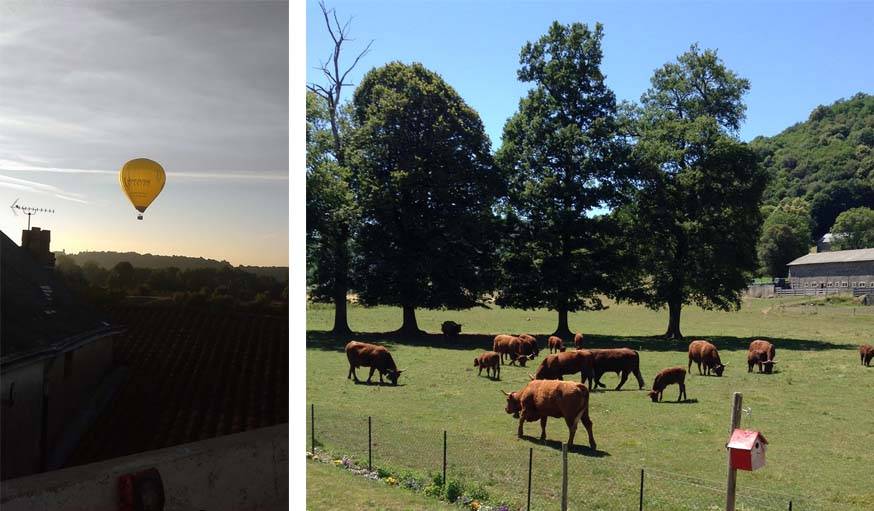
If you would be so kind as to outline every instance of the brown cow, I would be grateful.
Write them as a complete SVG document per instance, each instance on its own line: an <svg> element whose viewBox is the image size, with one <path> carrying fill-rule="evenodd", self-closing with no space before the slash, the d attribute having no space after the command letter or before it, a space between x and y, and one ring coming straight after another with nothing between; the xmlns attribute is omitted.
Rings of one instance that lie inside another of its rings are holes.
<svg viewBox="0 0 874 511"><path fill-rule="evenodd" d="M576 351L565 352L549 355L542 361L535 374L533 379L544 380L563 380L563 375L567 375L580 373L581 377L581 383L588 381L590 389L593 382L593 354L587 350L574 350Z"/></svg>
<svg viewBox="0 0 874 511"><path fill-rule="evenodd" d="M680 391L677 401L679 402L682 398L689 399L686 394L685 383L686 370L681 367L673 367L664 369L657 374L653 384L652 389L648 394L651 398L653 402L657 402L661 400L664 389L671 384L678 384Z"/></svg>
<svg viewBox="0 0 874 511"><path fill-rule="evenodd" d="M572 447L578 421L582 422L587 431L591 449L596 449L596 444L592 430L592 423L589 416L589 389L581 383L550 380L532 380L521 391L509 393L502 391L507 398L505 411L515 418L519 418L517 436L522 438L524 422L541 421L541 442L546 440L546 424L549 417L564 418L568 427L569 433L567 444Z"/></svg>
<svg viewBox="0 0 874 511"><path fill-rule="evenodd" d="M485 368L487 372L487 376L496 379L500 380L500 354L493 351L486 351L474 360L474 367L479 367L478 375L481 376L482 369Z"/></svg>
<svg viewBox="0 0 874 511"><path fill-rule="evenodd" d="M504 363L504 355L508 356L512 359L516 351L516 347L518 342L518 338L514 336L506 334L499 334L493 338L493 349L491 350L501 354L501 362ZM516 343L512 342L516 339Z"/></svg>
<svg viewBox="0 0 874 511"><path fill-rule="evenodd" d="M773 367L776 363L773 359L775 356L775 349L774 345L767 341L761 340L755 340L751 342L748 352L748 372L752 372L754 365L758 365L759 373L763 372L768 374L772 373Z"/></svg>
<svg viewBox="0 0 874 511"><path fill-rule="evenodd" d="M874 355L874 346L868 344L864 344L859 347L861 363L866 366L870 367L870 363Z"/></svg>
<svg viewBox="0 0 874 511"><path fill-rule="evenodd" d="M583 345L583 334L579 332L575 334L574 339L574 345L576 349L581 349Z"/></svg>
<svg viewBox="0 0 874 511"><path fill-rule="evenodd" d="M550 353L559 352L565 352L566 349L563 344L563 340L559 337L555 336L550 336L547 342Z"/></svg>
<svg viewBox="0 0 874 511"><path fill-rule="evenodd" d="M521 334L517 336L525 343L526 347L523 353L527 356L534 355L535 357L539 355L539 346L536 338L528 334Z"/></svg>
<svg viewBox="0 0 874 511"><path fill-rule="evenodd" d="M385 347L371 344L354 341L350 341L345 348L346 353L350 366L347 379L354 378L355 383L359 382L355 369L358 367L370 367L370 372L366 383L370 383L375 370L379 370L380 383L383 383L383 375L386 375L393 385L397 385L397 381L400 375L405 370L398 370L391 355Z"/></svg>
<svg viewBox="0 0 874 511"><path fill-rule="evenodd" d="M716 375L721 377L724 371L725 365L721 363L717 348L711 343L705 340L695 340L690 343L688 350L689 361L688 366L688 371L691 371L691 366L694 361L697 365L700 376L702 373L702 362L704 366L703 375L708 375L713 371Z"/></svg>
<svg viewBox="0 0 874 511"><path fill-rule="evenodd" d="M626 381L630 373L634 374L639 384L639 389L644 389L644 382L639 367L639 355L637 351L627 348L618 348L614 349L593 349L589 350L593 355L593 365L594 381L597 386L607 387L600 382L600 377L606 372L614 372L621 375L621 379L615 390L620 390Z"/></svg>

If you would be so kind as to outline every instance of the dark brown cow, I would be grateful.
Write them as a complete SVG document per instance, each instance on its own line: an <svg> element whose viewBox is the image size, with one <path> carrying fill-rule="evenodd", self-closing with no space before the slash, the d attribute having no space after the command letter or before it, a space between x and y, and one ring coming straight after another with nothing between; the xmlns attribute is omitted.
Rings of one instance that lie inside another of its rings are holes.
<svg viewBox="0 0 874 511"><path fill-rule="evenodd" d="M493 351L486 351L474 360L474 367L479 367L478 374L480 376L484 367L487 373L487 376L495 379L500 379L500 354Z"/></svg>
<svg viewBox="0 0 874 511"><path fill-rule="evenodd" d="M536 338L528 334L521 334L518 336L526 345L523 353L527 356L534 355L535 357L539 355L539 346Z"/></svg>
<svg viewBox="0 0 874 511"><path fill-rule="evenodd" d="M370 367L370 372L366 383L370 383L375 370L379 370L380 383L383 383L383 375L386 375L393 385L397 385L397 381L400 375L405 370L398 370L392 357L386 348L376 345L354 341L350 341L345 348L346 353L350 366L347 379L354 378L355 382L359 382L355 370L358 367Z"/></svg>
<svg viewBox="0 0 874 511"><path fill-rule="evenodd" d="M559 337L555 336L550 336L547 342L550 353L559 352L565 352L566 349L563 344L563 340Z"/></svg>
<svg viewBox="0 0 874 511"><path fill-rule="evenodd" d="M589 350L593 355L593 371L595 384L602 387L607 387L600 382L600 377L606 372L613 372L621 375L621 379L615 390L620 390L627 380L629 374L634 374L639 384L639 389L644 389L644 381L639 368L639 355L637 351L627 348L617 348L615 349L593 349Z"/></svg>
<svg viewBox="0 0 874 511"><path fill-rule="evenodd" d="M584 338L583 334L579 332L575 334L574 339L574 345L576 349L581 349L583 345L583 338Z"/></svg>
<svg viewBox="0 0 874 511"><path fill-rule="evenodd" d="M691 371L691 366L694 361L697 365L700 374L708 375L712 372L721 377L724 371L725 365L721 363L717 348L711 343L705 340L695 340L690 343L688 350L689 362L687 371ZM702 363L704 366L704 371L702 374Z"/></svg>
<svg viewBox="0 0 874 511"><path fill-rule="evenodd" d="M748 352L748 372L752 372L753 366L757 365L760 373L764 372L770 374L773 370L773 365L777 363L773 360L775 356L775 349L774 345L767 341L761 340L755 340L751 342Z"/></svg>
<svg viewBox="0 0 874 511"><path fill-rule="evenodd" d="M590 388L593 382L593 354L587 350L574 350L574 351L558 353L549 355L542 361L535 374L533 379L552 380L563 380L563 375L567 375L580 373L581 377L581 383L588 381Z"/></svg>
<svg viewBox="0 0 874 511"><path fill-rule="evenodd" d="M546 439L546 424L549 417L564 418L568 427L569 433L567 444L572 447L578 421L582 423L587 430L590 447L596 450L596 444L592 430L592 424L589 414L589 389L581 383L550 380L532 380L521 391L509 393L502 391L507 397L505 412L519 419L517 437L523 437L523 423L541 420L541 442Z"/></svg>
<svg viewBox="0 0 874 511"><path fill-rule="evenodd" d="M677 400L678 402L682 399L688 399L686 394L685 383L686 371L680 367L665 368L657 374L653 384L652 389L648 394L651 398L653 402L657 402L661 400L664 389L669 385L674 384L679 384L680 393Z"/></svg>
<svg viewBox="0 0 874 511"><path fill-rule="evenodd" d="M870 363L874 355L874 346L868 344L864 344L859 347L861 363L866 366L870 367Z"/></svg>
<svg viewBox="0 0 874 511"><path fill-rule="evenodd" d="M457 337L460 333L462 325L451 321L444 321L441 326L441 330L444 335L448 337Z"/></svg>

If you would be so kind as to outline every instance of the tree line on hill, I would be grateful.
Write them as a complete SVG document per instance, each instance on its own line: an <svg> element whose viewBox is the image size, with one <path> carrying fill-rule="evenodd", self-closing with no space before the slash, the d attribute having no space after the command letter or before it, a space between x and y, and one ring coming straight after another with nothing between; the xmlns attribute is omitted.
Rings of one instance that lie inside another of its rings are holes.
<svg viewBox="0 0 874 511"><path fill-rule="evenodd" d="M307 273L310 299L335 303L334 333L348 334L347 293L354 291L363 305L399 305L403 311L402 333L418 334L415 309L487 307L489 296L500 306L553 309L558 315L557 335L569 335L568 312L603 309L602 295L670 311L665 337L680 338L681 307L692 303L708 309L737 309L743 289L758 266L756 247L762 222L761 200L768 178L753 149L738 139L750 83L725 66L715 51L692 45L687 52L656 70L639 104L619 103L601 73L603 25L553 23L541 38L522 47L517 78L531 86L514 115L505 123L501 146L494 154L479 115L440 76L419 63L392 62L367 72L348 103L340 101L346 72L337 65L349 25L329 26L335 47L332 63L323 65L326 82L307 85Z"/></svg>
<svg viewBox="0 0 874 511"><path fill-rule="evenodd" d="M56 270L70 288L91 302L101 305L116 303L127 296L144 296L172 298L174 303L188 307L226 310L238 308L265 309L275 302L288 305L288 283L266 275L259 275L228 265L220 267L198 267L182 269L173 266L160 268L136 267L127 261L121 261L108 269L92 260L87 260L80 266L73 257L63 254L56 254Z"/></svg>

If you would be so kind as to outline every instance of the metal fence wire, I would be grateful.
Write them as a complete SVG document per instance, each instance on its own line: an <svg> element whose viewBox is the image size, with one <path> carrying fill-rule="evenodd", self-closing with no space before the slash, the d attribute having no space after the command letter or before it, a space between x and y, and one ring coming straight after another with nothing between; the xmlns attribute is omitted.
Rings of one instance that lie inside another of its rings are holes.
<svg viewBox="0 0 874 511"><path fill-rule="evenodd" d="M464 424L445 429L423 417L401 424L376 417L361 416L348 411L311 405L307 422L307 444L338 458L344 456L359 466L394 474L415 473L426 484L439 479L443 484L457 482L469 493L486 496L491 504L505 504L511 510L556 511L562 508L563 461L561 444L552 440L543 445L531 437L524 448L509 448L507 442L483 436ZM653 467L622 462L577 446L571 448L567 458L567 510L582 510L713 511L725 509L726 499L725 481L712 480ZM841 505L806 497L746 486L736 496L736 511L766 511L791 509L821 511L842 509Z"/></svg>

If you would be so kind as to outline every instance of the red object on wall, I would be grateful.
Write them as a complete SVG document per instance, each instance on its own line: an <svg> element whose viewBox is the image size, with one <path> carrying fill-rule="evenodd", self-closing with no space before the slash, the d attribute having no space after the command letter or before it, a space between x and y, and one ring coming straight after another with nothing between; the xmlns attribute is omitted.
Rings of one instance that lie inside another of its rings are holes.
<svg viewBox="0 0 874 511"><path fill-rule="evenodd" d="M119 511L160 511L164 509L165 500L163 484L160 474L157 469L152 468L138 472L119 476Z"/></svg>
<svg viewBox="0 0 874 511"><path fill-rule="evenodd" d="M750 430L734 429L727 445L730 451L730 463L732 468L740 470L753 471L765 465L765 452L768 442L764 436L759 432Z"/></svg>

